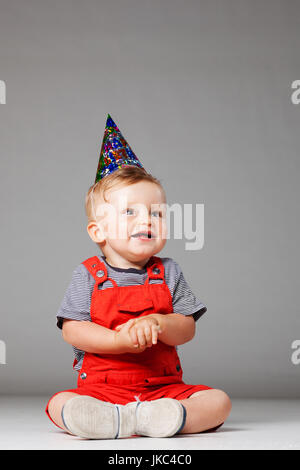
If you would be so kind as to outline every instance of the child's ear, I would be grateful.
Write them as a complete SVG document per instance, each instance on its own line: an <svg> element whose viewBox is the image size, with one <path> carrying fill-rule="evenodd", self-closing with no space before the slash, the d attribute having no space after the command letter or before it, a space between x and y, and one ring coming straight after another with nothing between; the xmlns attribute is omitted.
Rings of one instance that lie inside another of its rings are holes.
<svg viewBox="0 0 300 470"><path fill-rule="evenodd" d="M87 231L91 239L96 243L100 243L106 240L105 235L103 229L102 224L98 222L92 221L87 226Z"/></svg>

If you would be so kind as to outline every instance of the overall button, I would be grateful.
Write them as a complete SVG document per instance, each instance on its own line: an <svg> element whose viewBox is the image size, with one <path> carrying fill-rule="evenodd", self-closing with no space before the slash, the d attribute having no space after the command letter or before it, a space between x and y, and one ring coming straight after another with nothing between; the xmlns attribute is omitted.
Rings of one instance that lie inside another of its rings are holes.
<svg viewBox="0 0 300 470"><path fill-rule="evenodd" d="M104 271L103 270L99 270L98 272L97 270L96 276L100 278L104 275Z"/></svg>
<svg viewBox="0 0 300 470"><path fill-rule="evenodd" d="M85 373L81 373L80 378L83 380L87 378L87 374Z"/></svg>
<svg viewBox="0 0 300 470"><path fill-rule="evenodd" d="M152 272L155 274L159 274L160 273L160 269L158 268L153 268Z"/></svg>
<svg viewBox="0 0 300 470"><path fill-rule="evenodd" d="M181 368L180 365L176 365L176 369L178 373L179 372Z"/></svg>
<svg viewBox="0 0 300 470"><path fill-rule="evenodd" d="M96 264L94 264L93 263L92 268L95 268L96 266Z"/></svg>

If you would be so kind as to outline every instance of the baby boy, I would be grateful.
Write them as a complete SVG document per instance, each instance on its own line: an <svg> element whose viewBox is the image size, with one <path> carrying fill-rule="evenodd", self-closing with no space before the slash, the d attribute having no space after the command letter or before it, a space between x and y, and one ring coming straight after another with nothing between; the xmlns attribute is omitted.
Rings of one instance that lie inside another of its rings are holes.
<svg viewBox="0 0 300 470"><path fill-rule="evenodd" d="M216 429L223 424L230 412L231 401L225 392L203 385L186 384L182 379L183 374L176 347L191 340L195 334L195 323L206 310L204 304L197 299L186 282L180 267L172 258L156 256L166 244L166 196L161 183L144 169L110 116L108 116L95 183L86 195L87 229L90 237L98 246L102 253L86 260L76 268L57 315L57 326L61 328L64 340L73 346L75 357L73 367L78 373L77 388L56 393L48 402L46 411L50 419L58 426L70 434L91 439L111 439L140 435L154 437L169 437L179 433L196 433Z"/></svg>

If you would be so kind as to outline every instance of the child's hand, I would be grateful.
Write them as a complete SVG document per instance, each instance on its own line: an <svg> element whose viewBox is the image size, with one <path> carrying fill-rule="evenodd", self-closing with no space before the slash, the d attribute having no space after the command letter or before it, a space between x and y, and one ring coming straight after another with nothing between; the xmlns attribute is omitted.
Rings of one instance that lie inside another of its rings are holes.
<svg viewBox="0 0 300 470"><path fill-rule="evenodd" d="M115 330L120 331L127 326L127 330L131 339L132 343L135 348L143 348L150 347L156 343L157 345L158 335L161 331L160 325L158 320L151 315L147 315L136 319L130 319L127 323L117 326Z"/></svg>
<svg viewBox="0 0 300 470"><path fill-rule="evenodd" d="M147 347L146 345L142 346L138 344L134 344L130 334L129 333L130 328L136 320L132 319L125 323L117 326L114 332L115 334L115 343L117 351L121 353L140 353L144 351Z"/></svg>

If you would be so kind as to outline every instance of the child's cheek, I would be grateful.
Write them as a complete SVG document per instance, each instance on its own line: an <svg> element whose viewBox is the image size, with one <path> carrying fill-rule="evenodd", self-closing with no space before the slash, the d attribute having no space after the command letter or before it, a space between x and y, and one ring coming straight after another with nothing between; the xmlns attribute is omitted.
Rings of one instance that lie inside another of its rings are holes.
<svg viewBox="0 0 300 470"><path fill-rule="evenodd" d="M118 236L119 234L118 238L121 239L127 240L130 236L131 231L131 227L132 223L129 222L127 217L125 220L119 220L117 224Z"/></svg>

